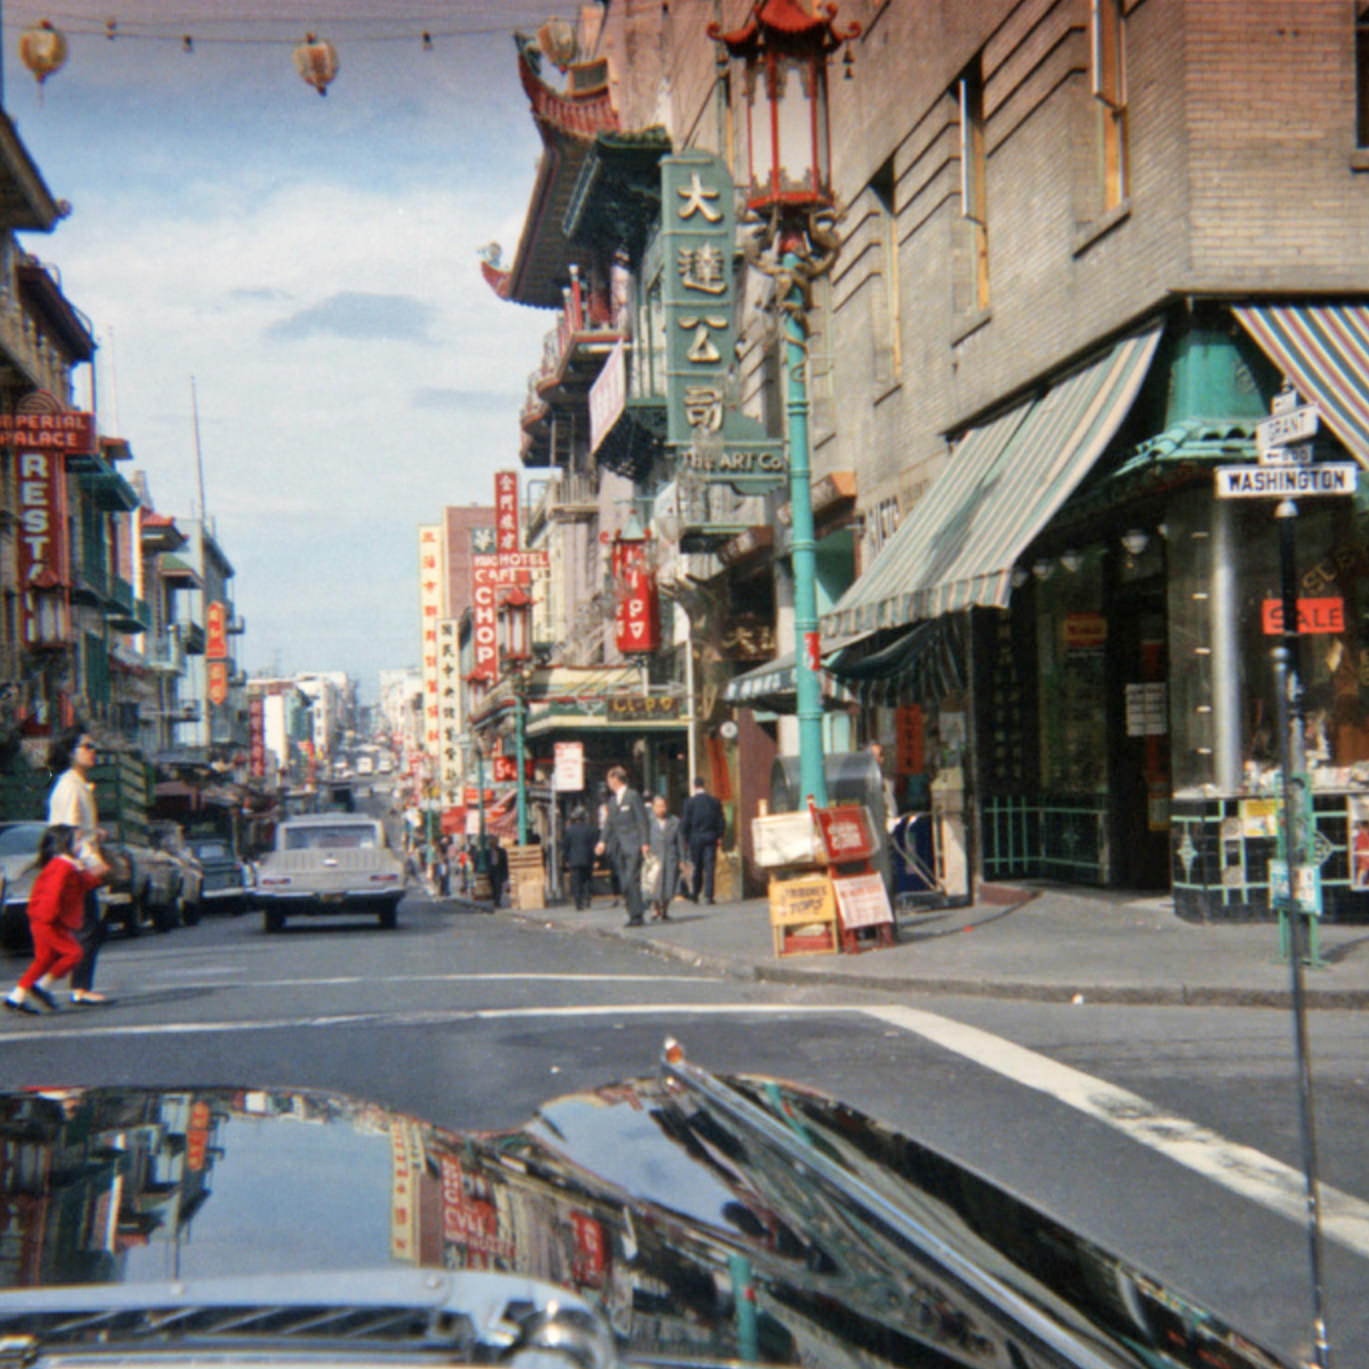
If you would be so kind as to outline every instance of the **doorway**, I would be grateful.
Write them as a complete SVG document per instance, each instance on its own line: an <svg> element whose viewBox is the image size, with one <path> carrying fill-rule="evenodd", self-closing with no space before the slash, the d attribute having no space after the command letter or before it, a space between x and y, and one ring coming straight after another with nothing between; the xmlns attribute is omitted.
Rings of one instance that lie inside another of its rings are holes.
<svg viewBox="0 0 1369 1369"><path fill-rule="evenodd" d="M1115 882L1122 887L1146 890L1167 890L1171 885L1169 808L1171 793L1168 687L1167 621L1162 587L1145 590L1129 587L1114 600L1110 626L1112 695L1110 731L1115 743L1110 747L1110 783Z"/></svg>

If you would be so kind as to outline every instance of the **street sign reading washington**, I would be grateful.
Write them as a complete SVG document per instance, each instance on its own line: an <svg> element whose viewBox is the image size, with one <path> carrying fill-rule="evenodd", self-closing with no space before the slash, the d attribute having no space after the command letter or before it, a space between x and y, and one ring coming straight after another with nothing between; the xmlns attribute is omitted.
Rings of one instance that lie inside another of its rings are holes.
<svg viewBox="0 0 1369 1369"><path fill-rule="evenodd" d="M1351 495L1356 491L1358 465L1352 462L1285 466L1235 465L1221 467L1216 470L1216 495L1220 498L1303 498L1311 496Z"/></svg>

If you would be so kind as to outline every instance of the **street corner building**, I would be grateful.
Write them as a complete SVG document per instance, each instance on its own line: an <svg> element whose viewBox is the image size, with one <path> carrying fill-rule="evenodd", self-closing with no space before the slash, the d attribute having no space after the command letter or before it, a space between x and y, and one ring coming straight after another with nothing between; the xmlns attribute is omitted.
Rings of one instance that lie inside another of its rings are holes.
<svg viewBox="0 0 1369 1369"><path fill-rule="evenodd" d="M1279 786L1274 647L1282 630L1278 499L1296 499L1296 580L1312 849L1327 919L1369 920L1369 561L1363 469L1369 448L1369 6L1301 0L1294 28L1277 0L983 0L983 4L731 0L667 12L611 2L519 40L510 60L544 144L522 233L508 263L491 247L479 269L509 304L547 309L552 326L520 420L525 498L517 548L545 550L549 574L530 573L534 652L516 674L476 672L470 715L521 719L534 806L549 814L568 800L549 782L556 740L589 744L585 796L613 762L677 806L696 770L726 802L737 889L757 886L748 825L813 726L828 761L878 740L897 809L929 818L939 864L967 888L1033 878L1171 894L1185 917L1269 917ZM616 631L630 567L651 575L659 636L643 651ZM475 625L457 612L463 679L473 674Z"/></svg>

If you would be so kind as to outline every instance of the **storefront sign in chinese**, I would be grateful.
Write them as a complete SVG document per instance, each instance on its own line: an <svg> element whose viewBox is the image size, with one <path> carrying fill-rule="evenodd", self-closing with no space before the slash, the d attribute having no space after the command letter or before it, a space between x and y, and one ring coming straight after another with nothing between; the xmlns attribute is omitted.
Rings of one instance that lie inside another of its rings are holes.
<svg viewBox="0 0 1369 1369"><path fill-rule="evenodd" d="M419 528L419 573L424 715L421 734L424 752L436 759L441 742L438 670L438 625L444 615L445 560L440 526L422 524Z"/></svg>
<svg viewBox="0 0 1369 1369"><path fill-rule="evenodd" d="M227 628L228 617L226 604L221 601L215 600L207 604L205 611L205 655L208 660L223 660L228 657Z"/></svg>
<svg viewBox="0 0 1369 1369"><path fill-rule="evenodd" d="M518 501L518 477L515 471L500 471L495 474L496 544L499 554L519 551L520 546Z"/></svg>
<svg viewBox="0 0 1369 1369"><path fill-rule="evenodd" d="M667 335L667 442L677 448L681 459L707 480L728 483L741 492L753 493L776 487L787 479L787 462L781 442L768 436L762 425L727 403L727 377L735 359L735 226L733 181L723 158L693 151L661 159L662 196L663 298Z"/></svg>
<svg viewBox="0 0 1369 1369"><path fill-rule="evenodd" d="M460 777L460 760L458 739L461 731L459 635L458 620L448 618L439 620L437 645L439 694L439 754L438 777L444 797L454 792Z"/></svg>
<svg viewBox="0 0 1369 1369"><path fill-rule="evenodd" d="M264 715L264 699L259 695L254 695L249 701L249 768L252 778L264 778L266 774L266 757Z"/></svg>
<svg viewBox="0 0 1369 1369"><path fill-rule="evenodd" d="M1344 601L1340 597L1301 598L1297 600L1298 633L1304 635L1332 634L1339 635L1345 632ZM1281 635L1284 629L1281 599L1267 598L1262 601L1262 622L1264 635Z"/></svg>
<svg viewBox="0 0 1369 1369"><path fill-rule="evenodd" d="M223 659L206 661L206 692L210 703L217 707L221 706L227 701L229 690L229 662Z"/></svg>
<svg viewBox="0 0 1369 1369"><path fill-rule="evenodd" d="M606 700L606 717L610 720L621 721L666 720L681 717L682 701L678 696L619 695Z"/></svg>

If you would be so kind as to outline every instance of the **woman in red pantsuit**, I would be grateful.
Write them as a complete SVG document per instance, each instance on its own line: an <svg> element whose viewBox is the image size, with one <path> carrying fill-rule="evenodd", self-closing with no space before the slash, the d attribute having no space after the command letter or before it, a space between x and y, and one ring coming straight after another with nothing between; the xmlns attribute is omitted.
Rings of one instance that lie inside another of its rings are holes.
<svg viewBox="0 0 1369 1369"><path fill-rule="evenodd" d="M82 926L86 894L103 880L109 868L101 863L87 869L73 854L77 829L64 825L49 826L40 843L37 862L41 867L29 898L28 915L34 948L34 960L15 988L2 1001L8 1011L35 1014L40 1011L30 1000L30 995L51 1010L58 1008L51 987L71 972L81 961L83 950L72 933Z"/></svg>

